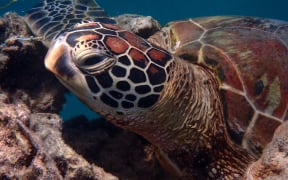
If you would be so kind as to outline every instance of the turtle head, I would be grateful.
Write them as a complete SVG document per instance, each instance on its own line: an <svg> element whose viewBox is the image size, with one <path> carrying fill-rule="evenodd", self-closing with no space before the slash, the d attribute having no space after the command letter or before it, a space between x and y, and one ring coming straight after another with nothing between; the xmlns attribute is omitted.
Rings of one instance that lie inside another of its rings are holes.
<svg viewBox="0 0 288 180"><path fill-rule="evenodd" d="M170 54L161 48L155 46L138 36L117 26L108 24L104 24L97 22L89 22L76 25L73 29L62 34L54 40L45 59L45 64L48 69L55 74L64 85L93 109L103 115L112 114L128 114L145 110L153 106L159 98L165 83L168 79L168 67L172 58Z"/></svg>

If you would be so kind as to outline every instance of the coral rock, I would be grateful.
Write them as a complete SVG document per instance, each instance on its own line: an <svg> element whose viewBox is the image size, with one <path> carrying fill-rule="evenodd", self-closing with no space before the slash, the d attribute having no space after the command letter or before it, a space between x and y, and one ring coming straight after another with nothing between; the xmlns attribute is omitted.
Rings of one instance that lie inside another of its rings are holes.
<svg viewBox="0 0 288 180"><path fill-rule="evenodd" d="M247 171L247 175L246 175L248 180L265 180L287 180L288 178L288 122L286 121L285 123L278 127L278 128L275 133L271 143L267 145L267 146L264 150L262 155L261 158L250 166Z"/></svg>
<svg viewBox="0 0 288 180"><path fill-rule="evenodd" d="M61 135L61 120L57 115L48 113L31 113L25 104L9 104L1 103L0 106L0 179L34 179L38 178L42 179L62 179L66 178L71 179L93 179L114 180L119 179L114 176L106 172L101 168L90 164L63 142Z"/></svg>

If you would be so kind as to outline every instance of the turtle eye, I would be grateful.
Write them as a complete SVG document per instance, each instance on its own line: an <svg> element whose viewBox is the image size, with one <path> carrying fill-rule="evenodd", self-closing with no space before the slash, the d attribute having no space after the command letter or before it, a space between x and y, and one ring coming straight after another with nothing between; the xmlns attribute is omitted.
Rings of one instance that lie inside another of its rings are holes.
<svg viewBox="0 0 288 180"><path fill-rule="evenodd" d="M116 63L116 59L112 57L105 55L93 52L94 53L89 53L78 58L76 62L76 64L78 67L80 69L88 73L88 74L95 75L101 73L105 71L111 67Z"/></svg>

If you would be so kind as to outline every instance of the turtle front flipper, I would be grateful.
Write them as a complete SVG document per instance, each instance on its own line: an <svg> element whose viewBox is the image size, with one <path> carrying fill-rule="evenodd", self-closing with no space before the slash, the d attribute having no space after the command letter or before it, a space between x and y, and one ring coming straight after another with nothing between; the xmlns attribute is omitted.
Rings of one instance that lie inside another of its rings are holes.
<svg viewBox="0 0 288 180"><path fill-rule="evenodd" d="M63 31L67 30L72 26L82 21L89 20L113 24L115 23L113 19L110 19L103 9L93 0L44 0L39 4L26 13L25 20L28 25L34 34L43 38L43 42L48 48L52 40Z"/></svg>

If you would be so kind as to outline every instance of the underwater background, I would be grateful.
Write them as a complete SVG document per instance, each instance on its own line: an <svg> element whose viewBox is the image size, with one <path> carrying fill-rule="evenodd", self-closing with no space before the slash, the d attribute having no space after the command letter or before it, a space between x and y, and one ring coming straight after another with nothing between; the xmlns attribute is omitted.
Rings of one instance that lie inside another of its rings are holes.
<svg viewBox="0 0 288 180"><path fill-rule="evenodd" d="M190 18L204 16L227 15L234 15L253 16L270 18L284 20L288 21L288 0L144 0L140 1L126 0L117 1L113 0L96 0L106 11L109 15L114 16L125 13L139 14L153 17L163 25L170 21ZM83 104L72 94L66 94L66 102L61 113L63 120L67 120L80 115L85 115L90 120L99 117L98 115L90 110ZM21 15L22 15L34 5L40 2L42 0L0 0L0 14L1 16L7 12L16 12Z"/></svg>

